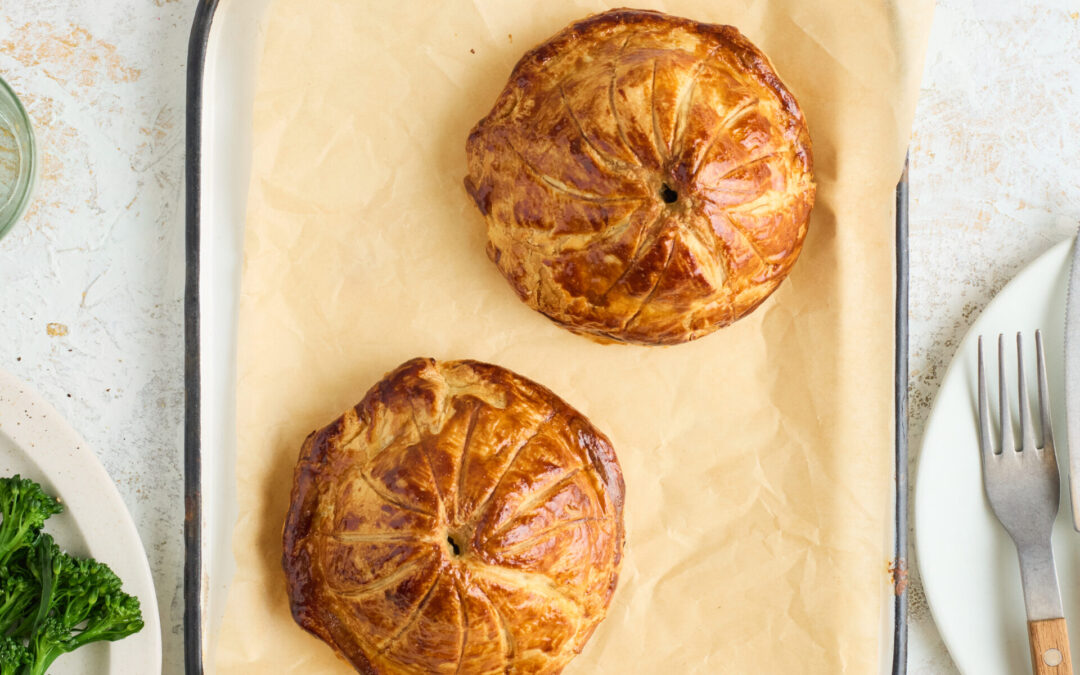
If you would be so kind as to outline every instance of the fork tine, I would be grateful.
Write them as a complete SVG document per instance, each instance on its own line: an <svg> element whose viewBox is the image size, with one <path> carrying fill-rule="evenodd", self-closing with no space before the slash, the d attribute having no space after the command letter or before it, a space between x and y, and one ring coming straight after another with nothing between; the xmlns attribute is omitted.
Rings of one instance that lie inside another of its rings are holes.
<svg viewBox="0 0 1080 675"><path fill-rule="evenodd" d="M1050 402L1048 395L1048 388L1041 331L1037 330L1035 334L1037 358L1037 369L1041 426L1041 447L1054 453L1054 444Z"/></svg>
<svg viewBox="0 0 1080 675"><path fill-rule="evenodd" d="M991 439L989 411L983 351L983 343L982 336L978 337L978 394L979 416L979 444L984 464L994 452Z"/></svg>
<svg viewBox="0 0 1080 675"><path fill-rule="evenodd" d="M1025 371L1022 335L1019 331L1016 336L1017 346L1018 372L1018 399L1020 416L1021 450L1030 450L1036 447L1032 423L1029 397Z"/></svg>
<svg viewBox="0 0 1080 675"><path fill-rule="evenodd" d="M999 406L1001 451L1003 455L1016 450L1010 408L1008 399L1004 355L1004 334L999 334L998 344L999 388Z"/></svg>

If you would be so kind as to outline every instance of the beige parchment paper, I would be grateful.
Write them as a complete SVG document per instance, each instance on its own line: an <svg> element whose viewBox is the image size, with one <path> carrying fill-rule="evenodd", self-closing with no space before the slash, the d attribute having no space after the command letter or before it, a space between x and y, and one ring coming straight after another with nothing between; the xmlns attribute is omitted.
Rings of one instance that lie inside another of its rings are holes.
<svg viewBox="0 0 1080 675"><path fill-rule="evenodd" d="M611 436L625 474L627 545L619 586L608 617L567 673L872 673L878 671L891 487L894 252L893 189L901 171L931 14L931 1L672 0L647 6L706 21L736 25L768 54L803 106L814 143L818 198L802 257L779 291L750 317L695 343L666 348L595 344L561 329L521 303L484 254L484 224L462 187L465 135L493 103L520 54L570 22L613 5L591 0L394 2L354 0L278 0L270 11L254 106L254 147L240 303L236 563L215 661L219 673L347 673L348 667L291 621L280 563L281 534L297 452L306 434L336 418L386 372L412 356L479 359L508 367L550 387Z"/></svg>

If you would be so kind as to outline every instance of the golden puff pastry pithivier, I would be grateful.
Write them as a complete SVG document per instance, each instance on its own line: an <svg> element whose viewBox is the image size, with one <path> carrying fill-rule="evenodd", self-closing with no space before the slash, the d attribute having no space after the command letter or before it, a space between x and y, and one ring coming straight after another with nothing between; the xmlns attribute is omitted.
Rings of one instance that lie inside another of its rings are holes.
<svg viewBox="0 0 1080 675"><path fill-rule="evenodd" d="M593 16L573 24L522 57L490 113L475 126L468 138L466 188L487 221L488 253L522 300L568 329L602 340L645 344L675 344L701 337L746 315L766 299L789 273L801 250L815 196L810 139L801 109L763 53L733 27L702 23L656 12L622 9Z"/></svg>
<svg viewBox="0 0 1080 675"><path fill-rule="evenodd" d="M557 673L580 651L604 616L616 585L623 544L623 478L610 442L588 420L544 387L500 367L471 361L441 362L420 358L408 361L375 385L358 405L305 440L295 472L291 503L284 529L283 562L294 619L328 644L344 659L365 675Z"/></svg>

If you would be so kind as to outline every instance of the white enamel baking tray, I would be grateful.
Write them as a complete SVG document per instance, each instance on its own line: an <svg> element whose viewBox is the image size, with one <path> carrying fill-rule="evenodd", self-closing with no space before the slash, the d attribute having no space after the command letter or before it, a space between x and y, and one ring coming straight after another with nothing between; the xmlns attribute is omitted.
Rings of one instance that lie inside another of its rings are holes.
<svg viewBox="0 0 1080 675"><path fill-rule="evenodd" d="M251 118L257 61L262 47L263 22L271 0L199 0L189 45L187 127L187 280L185 304L186 335L185 528L185 668L189 675L213 670L213 655L226 597L234 572L230 538L236 518L235 491L236 409L235 400L237 305L251 150ZM906 406L907 358L907 174L897 188L896 403L893 526L883 537L881 644L880 673L898 675L906 672L906 590L907 473Z"/></svg>

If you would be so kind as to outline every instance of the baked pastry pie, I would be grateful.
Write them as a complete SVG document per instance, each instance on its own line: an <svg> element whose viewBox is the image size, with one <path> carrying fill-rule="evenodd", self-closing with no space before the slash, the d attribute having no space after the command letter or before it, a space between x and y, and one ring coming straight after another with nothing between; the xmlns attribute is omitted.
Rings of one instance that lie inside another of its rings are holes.
<svg viewBox="0 0 1080 675"><path fill-rule="evenodd" d="M649 344L679 343L701 337L744 316L765 300L788 274L801 249L815 195L810 140L801 109L763 54L733 27L707 24L650 11L614 10L575 23L523 56L490 113L475 126L467 140L468 174L464 185L487 221L489 255L523 301L568 329L604 340Z"/></svg>
<svg viewBox="0 0 1080 675"><path fill-rule="evenodd" d="M285 525L283 562L294 619L364 674L447 674L557 673L580 651L604 616L616 585L623 544L623 479L611 443L588 420L542 386L502 368L472 361L441 362L414 358L376 384L357 406L306 439L296 467L290 508Z"/></svg>

